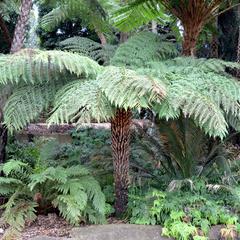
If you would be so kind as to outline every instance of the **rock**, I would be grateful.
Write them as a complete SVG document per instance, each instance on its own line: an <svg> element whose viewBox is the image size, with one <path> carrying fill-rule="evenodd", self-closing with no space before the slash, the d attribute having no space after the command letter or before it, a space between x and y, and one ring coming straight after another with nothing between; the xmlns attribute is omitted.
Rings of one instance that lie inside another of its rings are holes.
<svg viewBox="0 0 240 240"><path fill-rule="evenodd" d="M71 232L71 237L72 237L77 240L114 240L112 239L121 240L166 240L170 238L161 237L161 233L162 229L160 226L150 226L136 225L124 224L120 224L114 225L116 224L104 225L93 226L81 228L74 228Z"/></svg>

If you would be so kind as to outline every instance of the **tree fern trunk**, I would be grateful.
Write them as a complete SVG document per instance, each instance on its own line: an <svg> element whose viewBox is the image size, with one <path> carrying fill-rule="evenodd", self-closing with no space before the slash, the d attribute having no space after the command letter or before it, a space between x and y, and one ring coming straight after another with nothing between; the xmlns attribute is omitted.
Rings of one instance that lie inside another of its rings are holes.
<svg viewBox="0 0 240 240"><path fill-rule="evenodd" d="M114 171L115 193L115 210L117 216L121 216L125 212L127 208L128 198L129 172L129 166L130 144L130 138L131 132L130 134L131 121L132 115L130 110L126 111L122 109L118 109L115 116L111 122L112 143L113 159Z"/></svg>
<svg viewBox="0 0 240 240"><path fill-rule="evenodd" d="M202 28L202 22L198 22L194 23L195 22L188 21L187 23L183 23L184 27L184 32L182 48L182 54L185 56L194 56L195 54L198 37Z"/></svg>

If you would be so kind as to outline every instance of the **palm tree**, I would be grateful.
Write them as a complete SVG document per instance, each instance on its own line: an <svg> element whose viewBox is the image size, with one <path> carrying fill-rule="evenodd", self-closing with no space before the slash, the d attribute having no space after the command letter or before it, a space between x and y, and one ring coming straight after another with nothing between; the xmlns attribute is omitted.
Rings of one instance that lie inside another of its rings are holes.
<svg viewBox="0 0 240 240"><path fill-rule="evenodd" d="M141 25L143 23L138 20L143 15L148 21L156 18L162 17L164 9L165 10L169 11L171 14L179 19L184 29L183 37L182 50L182 54L186 56L192 56L195 54L195 50L198 37L205 24L214 18L218 15L234 7L239 5L239 1L234 1L216 0L207 1L203 0L187 0L189 1L181 0L143 0L139 1L137 0L130 3L124 7L120 10L116 12L115 22L116 26L123 30L127 29L128 31L130 28L129 24L126 28L126 25L132 22L132 18L133 20ZM133 23L132 27L137 27Z"/></svg>
<svg viewBox="0 0 240 240"><path fill-rule="evenodd" d="M18 51L23 47L27 25L30 16L30 12L32 5L32 0L22 0L21 5L20 15L19 15L17 23L15 29L13 39L11 44L11 48L10 53L14 53ZM8 136L7 128L3 125L4 117L2 110L5 104L5 101L10 93L10 88L9 86L4 88L0 103L1 103L0 108L0 124L1 122L0 129L0 163L4 163L6 156L6 148Z"/></svg>

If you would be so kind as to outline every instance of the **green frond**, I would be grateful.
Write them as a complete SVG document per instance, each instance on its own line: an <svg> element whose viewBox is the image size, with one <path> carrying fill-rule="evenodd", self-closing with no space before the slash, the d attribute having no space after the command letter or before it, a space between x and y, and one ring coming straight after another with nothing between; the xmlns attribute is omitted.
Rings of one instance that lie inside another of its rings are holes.
<svg viewBox="0 0 240 240"><path fill-rule="evenodd" d="M33 174L31 177L31 182L29 185L31 191L47 184L51 184L57 194L53 198L52 202L53 206L58 208L63 217L72 224L77 225L80 223L80 219L83 217L88 205L91 204L96 211L100 214L104 215L105 205L105 197L101 190L99 183L91 176L86 168L82 166L75 166L69 168L57 167L55 168L51 167L38 174ZM80 170L80 173L77 173L77 170Z"/></svg>
<svg viewBox="0 0 240 240"><path fill-rule="evenodd" d="M112 18L112 20L115 26L120 30L126 32L128 32L143 25L148 23L152 20L157 20L161 23L163 24L170 21L170 17L165 13L165 9L159 0L139 0L137 1L128 3L120 9L115 12Z"/></svg>
<svg viewBox="0 0 240 240"><path fill-rule="evenodd" d="M159 115L160 117L171 118L177 118L181 112L187 117L192 117L197 125L204 129L205 133L215 137L218 136L221 138L225 137L227 132L228 126L226 115L230 114L236 121L240 120L239 112L240 114L240 83L225 72L226 67L238 67L239 65L235 63L225 62L221 60L211 60L188 58L177 58L172 60L161 62L149 63L149 68L139 70L142 74L144 73L161 79L167 86L167 96L163 104L155 106L155 110Z"/></svg>
<svg viewBox="0 0 240 240"><path fill-rule="evenodd" d="M74 122L78 125L84 122L90 122L94 119L98 121L107 121L113 116L114 112L112 106L99 86L99 81L91 80L93 81L86 81L83 83L80 81L76 81L65 86L57 93L53 112L48 121L50 125L53 123L58 124L66 122Z"/></svg>
<svg viewBox="0 0 240 240"><path fill-rule="evenodd" d="M11 196L8 200L9 201L0 207L5 209L1 217L1 221L10 226L8 230L4 233L3 239L8 239L9 236L13 237L14 235L14 238L19 237L19 232L21 232L24 227L26 222L31 222L35 220L36 218L36 212L35 208L37 207L37 203L32 200L27 200L32 196L28 196L28 192L25 188L25 186L19 186Z"/></svg>
<svg viewBox="0 0 240 240"><path fill-rule="evenodd" d="M172 58L177 56L178 52L175 44L166 40L163 36L155 34L151 32L142 32L137 34L130 38L127 42L120 45L111 61L111 64L117 66L124 66L129 68L133 68L144 67L148 63L152 61L160 61L166 59Z"/></svg>
<svg viewBox="0 0 240 240"><path fill-rule="evenodd" d="M9 98L5 105L4 110L4 122L10 131L19 130L27 126L28 123L37 119L44 110L47 110L51 103L54 99L56 93L63 84L60 81L56 83L52 81L44 84L31 85L25 86L15 89L13 93Z"/></svg>
<svg viewBox="0 0 240 240"><path fill-rule="evenodd" d="M2 167L2 170L5 175L8 176L13 172L17 172L22 169L22 168L27 166L27 164L17 160L11 160L7 161Z"/></svg>
<svg viewBox="0 0 240 240"><path fill-rule="evenodd" d="M11 20L10 17L11 14L19 13L20 5L20 0L1 0L0 3L0 14L3 19L8 22Z"/></svg>
<svg viewBox="0 0 240 240"><path fill-rule="evenodd" d="M49 31L56 27L61 23L67 20L75 19L80 17L89 27L94 29L98 31L102 31L107 29L108 27L106 20L107 15L106 15L105 11L101 5L97 0L90 1L86 0L63 0L55 3L53 10L44 16L41 21L41 24L43 28Z"/></svg>
<svg viewBox="0 0 240 240"><path fill-rule="evenodd" d="M38 83L49 82L58 79L60 74L64 75L69 74L77 76L90 77L95 77L102 68L96 62L91 59L74 53L59 51L45 51L29 49L25 49L14 54L4 55L0 55L0 83L5 84L14 83L18 83L22 81L28 83Z"/></svg>
<svg viewBox="0 0 240 240"><path fill-rule="evenodd" d="M113 57L116 50L116 46L112 45L104 45L104 46L88 38L82 37L72 37L74 38L69 38L65 40L60 43L60 47L64 50L75 52L88 57L103 65L109 65L110 61L110 57L111 59Z"/></svg>
<svg viewBox="0 0 240 240"><path fill-rule="evenodd" d="M105 94L109 100L114 106L123 108L128 109L144 107L149 107L151 102L159 102L164 98L166 94L165 85L159 80L151 77L140 75L134 71L123 68L108 66L98 77L99 85L102 90Z"/></svg>
<svg viewBox="0 0 240 240"><path fill-rule="evenodd" d="M101 188L98 182L91 176L86 176L88 177L81 177L80 179L81 183L88 195L89 199L93 200L92 201L92 204L95 210L97 210L100 214L104 215L105 211L105 200L106 202L105 196L101 190Z"/></svg>

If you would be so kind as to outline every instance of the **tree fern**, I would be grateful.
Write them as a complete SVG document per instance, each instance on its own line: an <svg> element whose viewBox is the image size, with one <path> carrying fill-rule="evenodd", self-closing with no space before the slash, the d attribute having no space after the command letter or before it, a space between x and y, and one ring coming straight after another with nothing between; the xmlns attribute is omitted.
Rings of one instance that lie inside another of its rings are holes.
<svg viewBox="0 0 240 240"><path fill-rule="evenodd" d="M59 44L61 49L70 51L78 53L84 56L86 56L96 61L101 64L105 65L109 65L110 60L113 56L117 47L113 45L103 45L92 40L87 38L81 37L72 37L74 38L69 38Z"/></svg>
<svg viewBox="0 0 240 240"><path fill-rule="evenodd" d="M142 67L147 63L153 61L158 61L171 58L177 56L178 52L174 43L167 41L165 37L149 32L142 32L137 34L130 38L127 42L120 45L111 61L111 65L124 66L129 68L133 68Z"/></svg>

